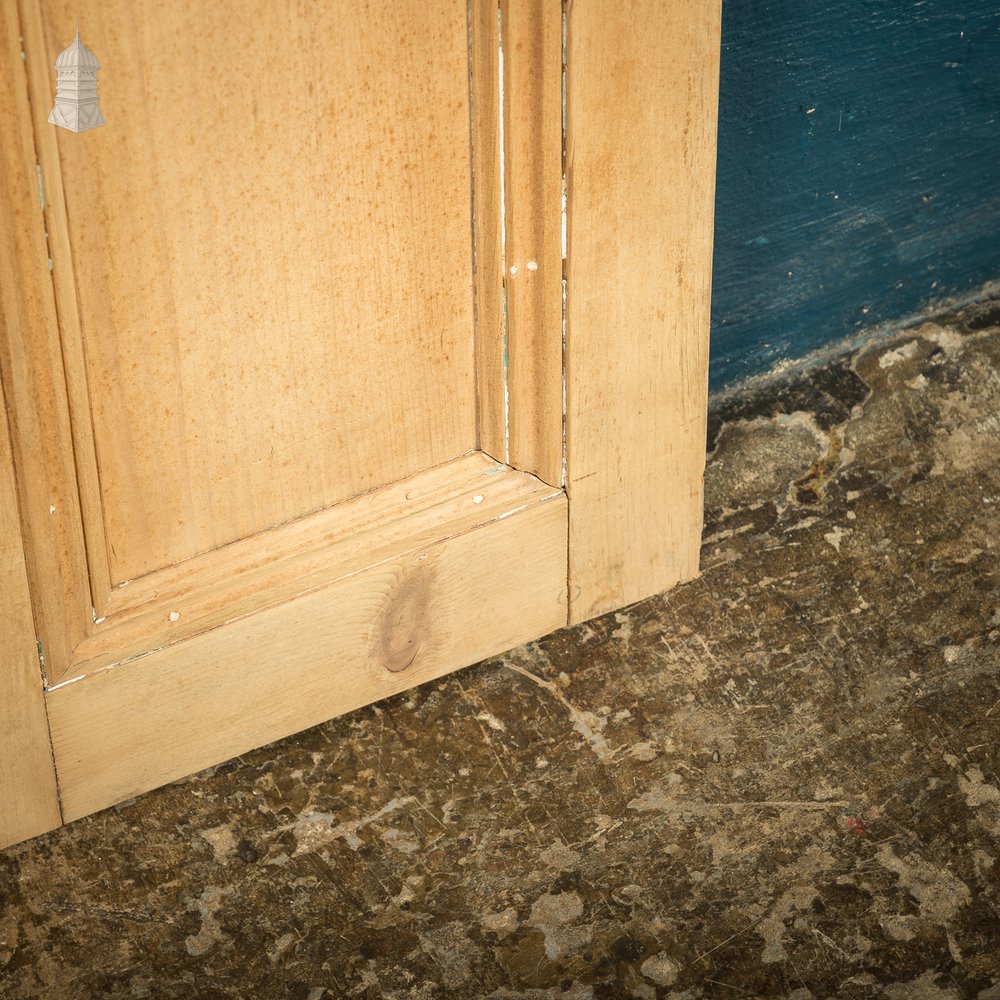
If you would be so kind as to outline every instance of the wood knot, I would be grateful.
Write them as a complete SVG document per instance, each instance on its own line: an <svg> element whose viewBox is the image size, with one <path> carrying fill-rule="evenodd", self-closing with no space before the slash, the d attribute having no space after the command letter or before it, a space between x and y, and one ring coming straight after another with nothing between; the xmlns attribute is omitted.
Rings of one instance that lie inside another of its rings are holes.
<svg viewBox="0 0 1000 1000"><path fill-rule="evenodd" d="M380 615L375 637L375 652L377 660L388 672L401 673L410 668L428 643L430 630L430 606L433 590L433 574L431 568L425 565L404 576L393 590L385 608Z"/></svg>

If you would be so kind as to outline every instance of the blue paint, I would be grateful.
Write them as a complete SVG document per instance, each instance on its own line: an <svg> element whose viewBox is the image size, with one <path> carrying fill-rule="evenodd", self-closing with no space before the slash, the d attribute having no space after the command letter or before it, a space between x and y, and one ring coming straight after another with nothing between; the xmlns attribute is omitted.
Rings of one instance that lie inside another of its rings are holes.
<svg viewBox="0 0 1000 1000"><path fill-rule="evenodd" d="M1000 277L1000 6L985 0L725 0L724 5L710 379L715 389L885 322L921 312Z"/></svg>

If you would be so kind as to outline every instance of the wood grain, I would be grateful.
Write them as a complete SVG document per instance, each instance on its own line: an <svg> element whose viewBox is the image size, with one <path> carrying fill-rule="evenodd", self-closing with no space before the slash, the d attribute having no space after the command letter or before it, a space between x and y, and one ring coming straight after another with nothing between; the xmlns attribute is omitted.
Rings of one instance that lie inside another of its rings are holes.
<svg viewBox="0 0 1000 1000"><path fill-rule="evenodd" d="M614 8L594 0L572 0L568 13L567 156L569 198L567 296L567 487L570 500L570 619L577 622L644 597L697 574L702 517L720 21L720 3L684 0L668 4L647 0Z"/></svg>
<svg viewBox="0 0 1000 1000"><path fill-rule="evenodd" d="M42 679L36 645L22 544L11 451L6 418L0 411L0 606L3 610L3 627L0 631L0 848L39 834L58 826L61 820L43 696ZM0 390L0 408L4 401Z"/></svg>
<svg viewBox="0 0 1000 1000"><path fill-rule="evenodd" d="M62 669L92 620L92 608L61 344L52 288L46 230L45 172L37 167L32 125L40 114L43 123L49 111L29 102L26 69L47 58L38 46L32 48L26 28L18 21L16 4L0 4L0 58L9 71L0 74L0 295L0 366L7 400L22 519L26 532L25 549L34 602L35 634L44 637L44 654L51 669Z"/></svg>
<svg viewBox="0 0 1000 1000"><path fill-rule="evenodd" d="M499 471L518 487L475 526L456 522L450 509L426 509L385 520L381 542L370 538L366 565L360 570L350 561L328 573L326 585L303 596L49 692L48 704L66 819L73 819L280 737L426 681L559 627L565 620L566 503L564 494L520 472ZM465 504L471 507L483 490L481 476L465 480Z"/></svg>
<svg viewBox="0 0 1000 1000"><path fill-rule="evenodd" d="M509 425L509 462L536 475L551 484L561 485L563 472L562 327L562 245L561 222L562 178L562 6L551 0L503 0L505 199L506 234L505 275L508 349Z"/></svg>
<svg viewBox="0 0 1000 1000"><path fill-rule="evenodd" d="M475 446L467 25L465 6L438 0L371 6L359 0L319 7L304 0L248 13L233 1L207 7L192 0L138 11L120 0L45 4L44 37L49 60L66 44L78 13L84 41L103 63L97 82L106 126L81 136L49 127L58 158L41 145L43 173L60 173L78 301L65 301L70 289L57 283L61 320L78 310L83 354L69 334L65 343L72 384L85 377L89 391L112 582L135 578L452 458ZM33 78L35 108L50 104L53 81Z"/></svg>
<svg viewBox="0 0 1000 1000"><path fill-rule="evenodd" d="M47 123L49 104L39 103L51 88L54 61L45 40L40 7L38 3L23 3L22 8L22 29L25 47L32 55L24 62L34 100L32 110L39 179L44 191L44 216L51 270L51 291L61 309L57 310L58 326L50 329L47 335L63 343L62 364L65 369L65 391L71 419L79 502L82 515L93 617L101 615L111 579L87 371L84 362L85 346L76 293L77 273L70 244L66 202L58 153L59 129Z"/></svg>
<svg viewBox="0 0 1000 1000"><path fill-rule="evenodd" d="M474 209L475 321L478 431L478 448L502 462L507 460L507 402L505 398L506 369L503 321L503 284L502 263L499 78L499 33L497 0L469 0L472 121L472 157Z"/></svg>
<svg viewBox="0 0 1000 1000"><path fill-rule="evenodd" d="M562 146L551 138L559 32L552 5L516 0L505 6L509 250L527 258L507 279L512 342L503 404L499 237L499 103L488 94L497 43L496 6L406 2L373 8L354 0L331 11L304 4L247 19L185 1L137 17L119 0L85 2L86 40L101 56L104 128L80 137L45 126L52 80L16 50L20 30L31 52L60 49L69 7L62 0L37 11L22 22L1 11L3 53L30 71L3 76L0 193L13 210L0 220L15 252L0 258L3 327L0 349L36 619L59 678L46 697L65 818L71 819L542 634L575 621L635 600L696 572L701 513L719 7L644 1L621 10L578 0L569 9L567 496L561 482L561 323L553 325L559 197L549 195ZM27 611L14 500L1 492L10 457L0 453L2 573L16 618L8 690L27 707L9 730L34 756L20 829L55 821L41 752L36 667L22 648ZM477 437L539 472L539 479L471 451ZM262 67L251 83L216 57L221 45ZM38 129L37 160L55 195L45 212L37 196L31 121ZM93 621L88 572L105 615Z"/></svg>

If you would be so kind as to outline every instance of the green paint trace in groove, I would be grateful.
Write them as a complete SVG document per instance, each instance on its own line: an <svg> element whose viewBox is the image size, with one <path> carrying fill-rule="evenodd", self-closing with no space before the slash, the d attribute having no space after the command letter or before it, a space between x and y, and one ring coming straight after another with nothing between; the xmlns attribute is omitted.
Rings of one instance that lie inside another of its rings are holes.
<svg viewBox="0 0 1000 1000"><path fill-rule="evenodd" d="M36 163L36 172L41 210L44 212L45 205L42 178L41 165Z"/></svg>

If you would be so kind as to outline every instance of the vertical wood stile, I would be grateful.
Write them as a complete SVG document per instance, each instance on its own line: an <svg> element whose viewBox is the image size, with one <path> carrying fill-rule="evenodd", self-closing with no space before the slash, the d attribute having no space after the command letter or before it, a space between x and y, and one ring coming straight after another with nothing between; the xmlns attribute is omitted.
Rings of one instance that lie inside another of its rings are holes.
<svg viewBox="0 0 1000 1000"><path fill-rule="evenodd" d="M561 485L563 460L562 419L562 250L561 223L562 175L562 6L559 0L503 0L505 220L506 224L505 273L508 349L509 437L509 463L554 485Z"/></svg>
<svg viewBox="0 0 1000 1000"><path fill-rule="evenodd" d="M506 461L506 438L505 373L503 331L501 207L499 75L499 33L497 0L470 0L470 61L472 116L472 147L475 284L475 328L479 448L499 461Z"/></svg>
<svg viewBox="0 0 1000 1000"><path fill-rule="evenodd" d="M90 596L95 616L103 616L111 581L85 354L84 335L77 292L77 274L71 250L59 144L62 130L47 123L44 106L54 87L53 73L54 55L69 38L49 42L40 4L29 3L22 6L22 30L29 55L24 64L28 79L36 151L44 193L44 215L51 268L52 293L55 300L65 373L65 392L71 418L76 458L75 469L87 548L86 557L91 581ZM59 672L53 663L53 677Z"/></svg>
<svg viewBox="0 0 1000 1000"><path fill-rule="evenodd" d="M0 413L0 606L3 610L4 622L0 634L0 848L42 833L59 825L61 821L39 663L37 655L22 543L7 421ZM0 406L4 395L0 390Z"/></svg>
<svg viewBox="0 0 1000 1000"><path fill-rule="evenodd" d="M0 317L5 326L0 337L0 363L9 414L14 461L20 470L30 467L34 474L20 476L21 519L26 527L27 570L33 586L35 634L46 635L46 666L57 672L65 667L76 644L83 638L93 618L62 353L52 287L43 208L44 180L39 179L32 121L40 115L43 129L48 110L31 106L25 68L28 61L45 57L26 35L23 59L16 5L4 4L0 13L0 59L12 71L0 75L0 112L4 116L0 136L0 243Z"/></svg>
<svg viewBox="0 0 1000 1000"><path fill-rule="evenodd" d="M720 29L719 2L647 0L616 6L592 0L571 0L568 15L567 89L568 262L567 273L567 487L570 500L570 620L575 623L649 595L697 574L702 518Z"/></svg>

